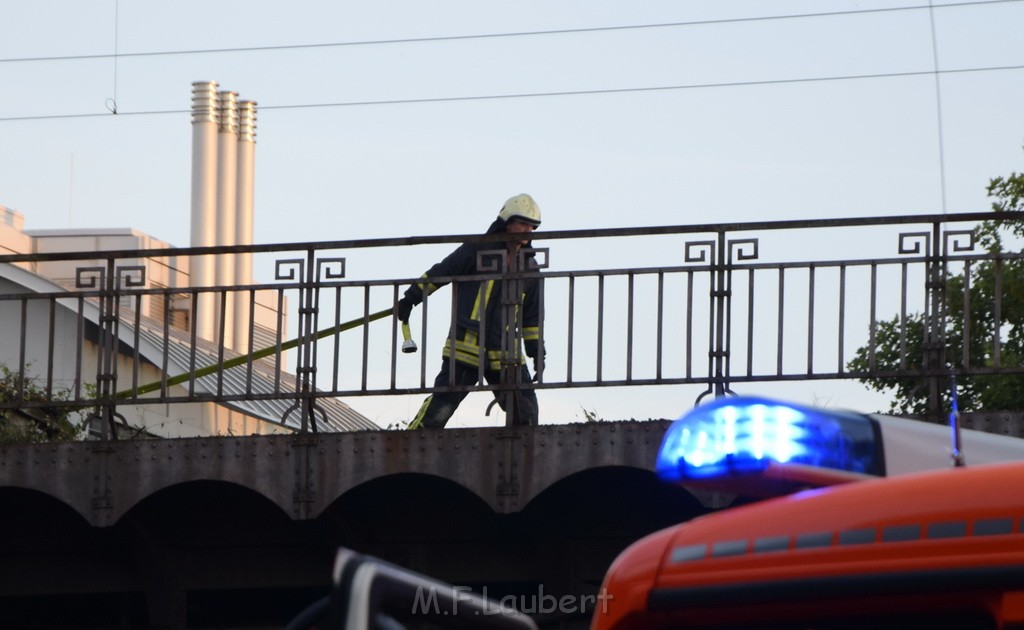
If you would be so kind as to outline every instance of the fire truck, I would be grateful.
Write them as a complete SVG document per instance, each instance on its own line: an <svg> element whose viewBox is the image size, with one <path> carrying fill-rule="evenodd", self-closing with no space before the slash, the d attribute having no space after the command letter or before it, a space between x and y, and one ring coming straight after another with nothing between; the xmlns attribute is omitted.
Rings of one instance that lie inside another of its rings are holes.
<svg viewBox="0 0 1024 630"><path fill-rule="evenodd" d="M623 551L608 571L601 588L613 599L592 618L591 630L681 628L836 629L869 628L1024 628L1024 440L895 418L805 407L756 398L724 398L696 409L673 424L664 439L656 467L661 478L674 483L711 487L764 499L710 514L650 535Z"/></svg>

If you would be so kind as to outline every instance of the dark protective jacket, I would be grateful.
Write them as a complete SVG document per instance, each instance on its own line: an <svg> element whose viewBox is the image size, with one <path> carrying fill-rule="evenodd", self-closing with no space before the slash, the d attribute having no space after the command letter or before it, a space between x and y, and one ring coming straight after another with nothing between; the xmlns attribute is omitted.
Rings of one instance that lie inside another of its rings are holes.
<svg viewBox="0 0 1024 630"><path fill-rule="evenodd" d="M500 370L502 339L506 332L503 321L502 298L503 279L497 278L488 280L471 279L455 281L453 289L456 293L456 308L455 360L474 366L479 365L481 351L480 336L482 330L485 337L484 347L487 351L485 369ZM409 286L404 295L415 304L421 304L425 293L430 296L447 282L432 282L432 278L493 274L502 271L497 252L504 249L504 242L472 242L463 244L423 274L423 281ZM524 341L527 356L534 357L538 355L540 326L539 280L535 278L524 278L521 299L522 308L520 334ZM505 222L498 219L488 229L487 234L505 231ZM448 335L442 356L449 358L452 352L452 337ZM513 348L507 358L521 360L522 352L520 348ZM537 265L532 256L527 258L528 269L536 269ZM484 270L478 269L478 259L482 259ZM492 256L482 252L495 252Z"/></svg>

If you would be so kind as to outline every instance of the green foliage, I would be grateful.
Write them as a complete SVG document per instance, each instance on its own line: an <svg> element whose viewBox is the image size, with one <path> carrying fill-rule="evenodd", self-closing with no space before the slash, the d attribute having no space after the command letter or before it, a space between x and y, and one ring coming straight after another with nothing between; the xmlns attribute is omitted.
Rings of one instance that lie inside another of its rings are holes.
<svg viewBox="0 0 1024 630"><path fill-rule="evenodd" d="M31 402L62 402L68 400L70 394L69 390L55 390L47 394L46 390L38 386L34 379L12 371L5 365L0 366L0 443L23 443L73 440L79 437L83 428L74 424L69 418L71 412L69 408L58 405L28 406L18 407L18 403Z"/></svg>
<svg viewBox="0 0 1024 630"><path fill-rule="evenodd" d="M1006 177L997 177L991 180L986 190L989 197L995 198L991 208L996 212L1018 212L1024 209L1024 174L1014 172Z"/></svg>
<svg viewBox="0 0 1024 630"><path fill-rule="evenodd" d="M999 333L999 364L1004 367L1024 366L1024 265L1023 261L997 258L972 264L958 274L947 274L944 298L947 317L938 342L939 356L943 366L961 366L966 338L970 368L995 366L997 332ZM925 359L926 324L923 313L915 313L901 322L898 316L877 324L873 356L868 345L859 348L847 367L851 371L886 371L894 375L860 379L873 390L893 393L889 412L926 414L927 396L922 380L906 373L922 367ZM964 411L1024 410L1024 379L1017 375L985 375L957 379L959 410ZM1024 174L1013 173L1007 177L997 177L989 182L988 196L995 198L991 208L997 212L1024 212ZM986 221L975 229L976 242L993 256L1004 252L1005 236L1024 237L1024 222L1001 223ZM943 387L943 400L949 409L949 388ZM995 306L998 297L1000 309L997 329Z"/></svg>

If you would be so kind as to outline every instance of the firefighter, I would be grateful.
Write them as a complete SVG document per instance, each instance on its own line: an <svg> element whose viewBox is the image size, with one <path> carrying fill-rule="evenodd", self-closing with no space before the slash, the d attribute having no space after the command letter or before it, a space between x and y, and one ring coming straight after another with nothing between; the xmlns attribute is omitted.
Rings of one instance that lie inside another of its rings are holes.
<svg viewBox="0 0 1024 630"><path fill-rule="evenodd" d="M456 291L454 349L451 334L445 342L441 369L434 382L434 387L470 386L478 383L481 361L486 382L500 384L502 367L512 371L510 376L520 382L531 382L518 339L522 338L526 356L532 359L535 372L541 370L544 353L540 337L539 282L534 278L522 279L522 293L514 298L515 321L505 322L507 309L503 309L503 280L458 280L452 289ZM431 294L445 284L431 282L430 278L478 275L500 270L495 261L504 261L505 271L518 260L522 260L527 270L537 268L532 251L519 256L521 248L530 246L530 235L541 223L540 209L531 196L521 194L508 199L486 233L513 233L523 235L520 239L503 242L465 242L422 275L423 281L410 286L396 304L395 315L404 323L408 322L412 308L423 301L424 293ZM423 403L409 428L443 428L468 393L463 391L433 393ZM513 397L513 424L535 426L538 422L537 396L532 388L517 388ZM504 391L495 391L497 401L504 411L506 405ZM510 331L516 333L514 347L507 341ZM485 269L478 269L478 253ZM503 245L507 248L502 257L500 249Z"/></svg>

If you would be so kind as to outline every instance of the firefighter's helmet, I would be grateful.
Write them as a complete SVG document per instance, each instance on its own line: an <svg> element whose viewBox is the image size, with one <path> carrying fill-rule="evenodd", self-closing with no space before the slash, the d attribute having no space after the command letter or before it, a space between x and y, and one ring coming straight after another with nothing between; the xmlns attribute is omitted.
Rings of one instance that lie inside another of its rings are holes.
<svg viewBox="0 0 1024 630"><path fill-rule="evenodd" d="M526 194L521 194L508 199L499 213L498 218L506 222L513 220L518 220L527 223L536 227L541 224L541 216L539 207L530 195Z"/></svg>

